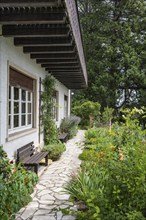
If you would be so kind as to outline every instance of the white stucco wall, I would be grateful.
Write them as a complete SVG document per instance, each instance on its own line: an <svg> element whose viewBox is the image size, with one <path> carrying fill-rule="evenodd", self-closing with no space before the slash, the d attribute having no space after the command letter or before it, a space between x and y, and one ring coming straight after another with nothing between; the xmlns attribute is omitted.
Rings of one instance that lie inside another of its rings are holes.
<svg viewBox="0 0 146 220"><path fill-rule="evenodd" d="M25 54L23 53L23 49L20 47L15 47L13 44L13 39L9 38L5 38L1 36L0 39L0 145L3 145L4 150L7 152L9 158L12 159L14 154L18 148L32 141L34 141L36 147L38 144L38 138L39 134L38 123L38 117L39 103L38 99L39 95L39 77L44 78L46 73L44 69L38 64L36 64L35 60L31 59L29 54ZM7 123L8 117L8 87L9 81L8 77L9 65L13 66L25 73L29 75L37 80L37 94L36 113L37 117L36 118L36 128L22 135L16 136L9 138L8 133ZM68 95L69 101L68 109L70 113L70 93L68 89L62 84L58 81L56 79L56 89L59 93L59 121L57 122L57 126L59 126L62 118L64 117L64 95ZM42 134L40 144L43 144L43 136Z"/></svg>

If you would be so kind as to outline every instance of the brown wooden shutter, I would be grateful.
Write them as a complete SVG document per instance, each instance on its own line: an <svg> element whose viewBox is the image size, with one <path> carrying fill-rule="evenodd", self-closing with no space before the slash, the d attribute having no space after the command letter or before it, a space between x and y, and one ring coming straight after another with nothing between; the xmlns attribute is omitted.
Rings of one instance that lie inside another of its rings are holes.
<svg viewBox="0 0 146 220"><path fill-rule="evenodd" d="M9 82L11 86L13 86L18 87L18 86L30 91L33 91L33 79L25 75L24 75L18 71L14 69L11 67L10 66L9 77Z"/></svg>

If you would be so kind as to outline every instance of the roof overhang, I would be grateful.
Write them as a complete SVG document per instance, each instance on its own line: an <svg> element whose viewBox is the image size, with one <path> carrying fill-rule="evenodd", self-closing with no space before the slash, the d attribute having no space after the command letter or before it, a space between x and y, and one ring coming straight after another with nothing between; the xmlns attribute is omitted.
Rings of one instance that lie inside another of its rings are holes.
<svg viewBox="0 0 146 220"><path fill-rule="evenodd" d="M43 68L50 73L61 82L70 89L76 89L85 88L87 85L87 75L84 54L82 43L81 33L79 19L78 15L77 4L75 0L22 0L0 0L0 25L2 25L2 35L5 37L14 37L14 45L18 47L23 47L23 53L29 53L31 59L36 59L36 63L41 64L42 68Z"/></svg>

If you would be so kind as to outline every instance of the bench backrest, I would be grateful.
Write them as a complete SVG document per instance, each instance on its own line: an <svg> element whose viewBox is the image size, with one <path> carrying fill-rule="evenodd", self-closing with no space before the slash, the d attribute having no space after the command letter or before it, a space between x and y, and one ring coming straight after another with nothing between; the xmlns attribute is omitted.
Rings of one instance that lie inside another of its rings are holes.
<svg viewBox="0 0 146 220"><path fill-rule="evenodd" d="M29 158L33 155L35 150L34 147L34 142L32 142L28 143L28 144L21 147L22 148L17 149L17 163L22 162L24 161L22 160Z"/></svg>

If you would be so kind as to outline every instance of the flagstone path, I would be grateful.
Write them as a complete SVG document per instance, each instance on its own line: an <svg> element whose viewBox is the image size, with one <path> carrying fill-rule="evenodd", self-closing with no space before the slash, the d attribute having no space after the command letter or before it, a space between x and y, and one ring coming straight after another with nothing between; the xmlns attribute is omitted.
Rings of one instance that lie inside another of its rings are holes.
<svg viewBox="0 0 146 220"><path fill-rule="evenodd" d="M84 131L80 130L74 138L70 140L66 143L66 150L58 161L52 163L44 172L39 179L39 183L36 185L34 193L32 195L32 201L27 206L23 208L17 213L16 220L75 220L75 217L70 214L63 214L63 209L67 208L75 213L77 212L76 208L73 203L69 201L70 195L64 192L63 186L68 182L72 175L74 175L78 170L80 166L81 161L78 159L78 155L82 152L82 148L84 144Z"/></svg>

